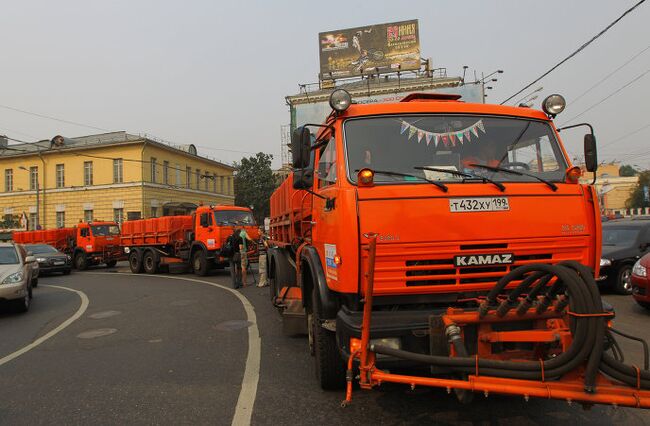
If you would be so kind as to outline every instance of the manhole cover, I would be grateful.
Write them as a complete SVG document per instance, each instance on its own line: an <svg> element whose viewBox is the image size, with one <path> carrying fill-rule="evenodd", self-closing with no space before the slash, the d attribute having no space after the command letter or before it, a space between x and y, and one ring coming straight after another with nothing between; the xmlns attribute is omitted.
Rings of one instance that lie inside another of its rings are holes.
<svg viewBox="0 0 650 426"><path fill-rule="evenodd" d="M105 311L96 313L88 316L91 318L94 319L102 319L107 318L121 314L121 312L120 311L108 310L110 311Z"/></svg>
<svg viewBox="0 0 650 426"><path fill-rule="evenodd" d="M178 301L171 302L170 305L173 306L187 306L196 303L196 300L176 300Z"/></svg>
<svg viewBox="0 0 650 426"><path fill-rule="evenodd" d="M243 329L250 327L253 323L249 321L243 320L230 320L228 321L222 322L215 325L215 329L223 331L233 331Z"/></svg>
<svg viewBox="0 0 650 426"><path fill-rule="evenodd" d="M78 338L83 339L91 339L95 338L109 335L114 333L117 332L117 329L111 328L102 328L100 329L88 330L77 335Z"/></svg>

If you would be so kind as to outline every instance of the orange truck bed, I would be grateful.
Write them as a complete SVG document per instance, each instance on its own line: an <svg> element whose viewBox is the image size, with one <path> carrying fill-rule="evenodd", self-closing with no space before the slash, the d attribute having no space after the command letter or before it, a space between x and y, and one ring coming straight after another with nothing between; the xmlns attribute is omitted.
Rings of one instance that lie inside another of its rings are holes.
<svg viewBox="0 0 650 426"><path fill-rule="evenodd" d="M171 216L147 219L127 221L122 224L121 241L121 246L140 246L163 245L172 245L177 242L186 240L188 232L192 231L193 225L193 217L189 215L185 216Z"/></svg>
<svg viewBox="0 0 650 426"><path fill-rule="evenodd" d="M53 246L59 250L63 251L74 246L74 241L76 233L76 228L61 228L59 229L27 231L19 231L13 233L13 239L16 243L23 244L47 244Z"/></svg>

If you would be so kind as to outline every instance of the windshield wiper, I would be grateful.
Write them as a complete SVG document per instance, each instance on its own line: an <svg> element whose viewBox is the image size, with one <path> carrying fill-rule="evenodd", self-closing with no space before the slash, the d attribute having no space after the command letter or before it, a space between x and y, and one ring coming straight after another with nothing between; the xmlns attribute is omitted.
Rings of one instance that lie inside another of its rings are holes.
<svg viewBox="0 0 650 426"><path fill-rule="evenodd" d="M425 166L417 166L413 169L420 170L428 170L430 171L446 173L469 179L479 179L483 181L483 183L490 183L496 186L502 193L506 189L504 185L500 183L486 177L476 175L462 172L454 170L443 169ZM465 180L462 181L465 182Z"/></svg>
<svg viewBox="0 0 650 426"><path fill-rule="evenodd" d="M423 180L436 186L445 192L448 192L448 187L442 183L429 179L425 177L416 176L416 175L389 171L375 170L371 169L373 172L390 176L409 177L418 179Z"/></svg>
<svg viewBox="0 0 650 426"><path fill-rule="evenodd" d="M558 187L552 182L551 182L533 174L528 173L499 167L496 167L478 164L468 164L469 167L473 167L480 168L496 172L502 172L508 174L531 177L545 184L550 187L553 191L557 191Z"/></svg>

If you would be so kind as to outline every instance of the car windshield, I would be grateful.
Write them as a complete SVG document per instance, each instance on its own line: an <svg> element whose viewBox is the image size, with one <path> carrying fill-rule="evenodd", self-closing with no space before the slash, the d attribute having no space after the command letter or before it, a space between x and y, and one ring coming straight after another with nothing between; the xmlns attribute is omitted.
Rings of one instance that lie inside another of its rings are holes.
<svg viewBox="0 0 650 426"><path fill-rule="evenodd" d="M423 182L427 179L448 182L458 182L472 178L442 171L447 170L491 178L500 182L537 182L541 178L548 181L563 182L567 164L549 123L523 119L493 117L489 116L415 115L351 119L346 121L344 128L349 179L356 184L357 172L363 168L414 175L402 178L378 172L375 177L376 183L394 183L398 181ZM472 165L495 167L521 172L516 174L481 168ZM426 168L440 169L435 171Z"/></svg>
<svg viewBox="0 0 650 426"><path fill-rule="evenodd" d="M97 236L118 236L120 233L119 227L116 225L91 225L92 235Z"/></svg>
<svg viewBox="0 0 650 426"><path fill-rule="evenodd" d="M246 211L234 210L220 210L214 212L215 222L220 226L238 225L249 226L254 226L255 222L254 218L251 212Z"/></svg>
<svg viewBox="0 0 650 426"><path fill-rule="evenodd" d="M17 252L14 247L0 247L0 264L4 265L13 264L18 264L19 262Z"/></svg>
<svg viewBox="0 0 650 426"><path fill-rule="evenodd" d="M617 228L613 227L607 228L604 227L602 231L602 245L610 245L631 246L635 244L638 235L640 231L639 229L629 228Z"/></svg>
<svg viewBox="0 0 650 426"><path fill-rule="evenodd" d="M26 249L30 252L34 254L39 254L56 253L57 251L55 248L49 245L41 244L43 245L30 245L26 246Z"/></svg>

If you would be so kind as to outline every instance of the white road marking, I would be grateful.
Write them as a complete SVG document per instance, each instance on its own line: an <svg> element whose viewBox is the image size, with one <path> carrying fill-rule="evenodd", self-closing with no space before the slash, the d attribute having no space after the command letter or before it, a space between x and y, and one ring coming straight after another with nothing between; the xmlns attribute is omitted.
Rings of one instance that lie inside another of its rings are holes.
<svg viewBox="0 0 650 426"><path fill-rule="evenodd" d="M43 285L43 287L48 287L60 289L76 293L81 298L81 304L75 314L70 317L58 326L49 332L35 340L30 344L0 359L0 366L5 364L31 350L38 346L63 330L84 314L89 304L89 300L86 294L80 291L66 287L51 285Z"/></svg>
<svg viewBox="0 0 650 426"><path fill-rule="evenodd" d="M161 278L193 282L205 284L225 290L236 296L242 304L245 310L247 316L247 320L252 324L248 329L248 351L243 379L234 415L231 424L235 426L246 425L250 425L258 386L260 370L261 354L261 341L254 308L247 298L239 292L223 285L199 279L160 275L156 275L155 278ZM151 278L151 275L139 275L128 273L113 272L111 273L102 273L86 272L86 274L115 275L115 274L124 275L135 277Z"/></svg>

